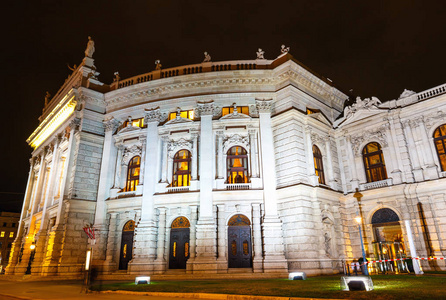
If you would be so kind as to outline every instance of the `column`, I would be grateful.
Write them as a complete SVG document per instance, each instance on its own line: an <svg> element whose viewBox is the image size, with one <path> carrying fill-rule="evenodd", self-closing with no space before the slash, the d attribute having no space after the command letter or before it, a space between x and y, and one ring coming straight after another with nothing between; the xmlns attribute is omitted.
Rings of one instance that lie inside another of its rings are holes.
<svg viewBox="0 0 446 300"><path fill-rule="evenodd" d="M413 137L412 132L410 125L410 122L411 121L407 120L402 123L403 124L404 132L406 138L407 146L410 158L410 160L412 164L412 171L416 182L423 181L424 179L423 173L421 167L420 161L416 148Z"/></svg>
<svg viewBox="0 0 446 300"><path fill-rule="evenodd" d="M390 165L392 166L393 170L391 171L392 179L393 184L400 184L402 181L402 173L400 169L398 169L398 160L396 156L396 151L398 151L398 145L393 142L397 139L392 134L389 123L385 124L380 127L380 131L384 131L386 132L387 140L389 147L390 159L391 157ZM386 165L388 165L388 163L386 160Z"/></svg>
<svg viewBox="0 0 446 300"><path fill-rule="evenodd" d="M218 143L217 156L217 178L219 179L223 179L224 177L224 169L223 150L223 138L224 136L223 131L218 131L217 134Z"/></svg>
<svg viewBox="0 0 446 300"><path fill-rule="evenodd" d="M306 144L307 162L308 168L307 173L309 177L310 184L314 186L319 185L318 176L316 176L315 172L315 168L313 154L313 142L311 136L312 133L310 125L306 125L305 128Z"/></svg>
<svg viewBox="0 0 446 300"><path fill-rule="evenodd" d="M277 200L276 195L276 178L274 144L271 121L271 110L272 100L256 100L256 105L259 112L260 134L260 144L262 159L263 189L264 204L265 208L263 222L263 240L265 245L264 252L264 272L287 272L287 263L284 254L284 246L282 224L278 216Z"/></svg>
<svg viewBox="0 0 446 300"><path fill-rule="evenodd" d="M166 245L165 241L166 227L166 208L164 207L160 207L158 208L159 214L158 226L157 249L157 255L155 263L156 263L155 268L155 273L161 274L165 272L166 268L166 260L164 256Z"/></svg>
<svg viewBox="0 0 446 300"><path fill-rule="evenodd" d="M200 199L199 214L196 232L196 256L193 268L194 273L202 273L217 272L216 255L216 225L213 216L213 201L212 196L213 184L214 152L214 143L213 136L212 119L214 111L213 101L208 103L198 103L198 110L201 118L200 129Z"/></svg>
<svg viewBox="0 0 446 300"><path fill-rule="evenodd" d="M145 162L153 162L150 167L144 168L144 182L141 206L141 219L135 230L135 234L133 258L129 265L129 269L130 273L139 273L143 271L149 274L154 271L154 263L156 255L156 247L157 225L155 221L154 195L156 191L157 177L156 163L158 156L159 146L158 126L159 122L166 119L166 114L162 114L159 108L145 111L145 124L147 124L146 133L146 153Z"/></svg>
<svg viewBox="0 0 446 300"><path fill-rule="evenodd" d="M122 189L121 183L122 163L122 162L124 147L122 144L118 144L116 145L117 151L116 163L115 168L115 176L114 180L113 189L120 190Z"/></svg>
<svg viewBox="0 0 446 300"><path fill-rule="evenodd" d="M251 177L257 178L258 176L257 164L256 157L256 134L256 130L249 130L250 146L250 151L251 171Z"/></svg>
<svg viewBox="0 0 446 300"><path fill-rule="evenodd" d="M353 192L356 188L359 188L359 182L356 165L355 156L355 155L351 141L351 136L347 136L346 139L346 152L347 152L350 163L351 177L352 175L351 182L351 188Z"/></svg>
<svg viewBox="0 0 446 300"><path fill-rule="evenodd" d="M420 117L420 118L416 120L418 132L421 137L423 147L420 149L422 153L424 158L424 162L423 169L424 169L425 179L430 180L439 178L437 167L434 160L432 150L431 152L432 143L427 136L427 132L423 118L424 117Z"/></svg>
<svg viewBox="0 0 446 300"><path fill-rule="evenodd" d="M167 179L168 161L168 149L167 151L168 145L168 138L167 136L163 136L161 137L162 143L162 163L161 178L161 182L166 183L167 183Z"/></svg>
<svg viewBox="0 0 446 300"><path fill-rule="evenodd" d="M192 157L191 176L191 180L198 180L198 138L198 134L194 134L196 133L192 134L192 143L193 141L192 149Z"/></svg>
<svg viewBox="0 0 446 300"><path fill-rule="evenodd" d="M263 267L262 263L263 261L262 240L262 236L260 218L261 220L260 204L254 203L256 204L252 204L252 217L253 245L254 243L253 252L253 272L257 273L259 272L263 272Z"/></svg>
<svg viewBox="0 0 446 300"><path fill-rule="evenodd" d="M331 137L332 136L328 135L325 142L326 150L327 171L328 181L329 184L332 189L337 189L337 183L335 180L334 175L333 164L331 148Z"/></svg>
<svg viewBox="0 0 446 300"><path fill-rule="evenodd" d="M222 204L221 205L217 205L217 219L218 241L218 259L217 257L218 265L218 271L221 272L227 272L228 267L228 263L226 257L226 253L227 245L226 243L227 239L226 228L226 224L225 220L226 220L225 206L226 205Z"/></svg>
<svg viewBox="0 0 446 300"><path fill-rule="evenodd" d="M139 183L138 185L142 186L144 183L144 171L146 166L145 162L146 146L146 138L144 137L139 137L139 141L140 139L142 149L141 150L141 157L140 168Z"/></svg>
<svg viewBox="0 0 446 300"><path fill-rule="evenodd" d="M113 271L117 269L118 258L116 255L117 249L118 249L116 244L117 242L116 235L118 234L117 229L117 219L118 213L110 213L107 242L105 263L104 267L104 271Z"/></svg>
<svg viewBox="0 0 446 300"><path fill-rule="evenodd" d="M419 257L417 255L415 246L411 229L410 224L410 220L404 220L409 243L412 260L415 273L416 274L424 274L424 273L420 268L419 261L415 258Z"/></svg>

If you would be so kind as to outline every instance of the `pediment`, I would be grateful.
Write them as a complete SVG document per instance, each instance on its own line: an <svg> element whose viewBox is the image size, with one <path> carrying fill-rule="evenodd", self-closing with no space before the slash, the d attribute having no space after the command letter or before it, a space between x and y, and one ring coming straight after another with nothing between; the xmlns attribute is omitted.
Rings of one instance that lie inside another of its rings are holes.
<svg viewBox="0 0 446 300"><path fill-rule="evenodd" d="M189 123L193 122L193 121L187 118L183 118L178 116L177 117L165 123L164 125L180 124L183 123Z"/></svg>
<svg viewBox="0 0 446 300"><path fill-rule="evenodd" d="M117 133L126 133L140 131L141 129L140 127L134 126L128 126L123 128Z"/></svg>
<svg viewBox="0 0 446 300"><path fill-rule="evenodd" d="M236 112L234 113L228 114L220 118L220 120L237 119L251 119L251 117L245 114Z"/></svg>
<svg viewBox="0 0 446 300"><path fill-rule="evenodd" d="M322 114L323 113L317 112L319 113L314 113L306 115L310 118L312 118L317 120L331 127L332 125L332 124L329 119Z"/></svg>
<svg viewBox="0 0 446 300"><path fill-rule="evenodd" d="M353 123L381 113L385 111L384 109L372 108L368 109L362 109L357 111L353 113L347 118L344 117L334 124L336 128L336 125L340 127Z"/></svg>

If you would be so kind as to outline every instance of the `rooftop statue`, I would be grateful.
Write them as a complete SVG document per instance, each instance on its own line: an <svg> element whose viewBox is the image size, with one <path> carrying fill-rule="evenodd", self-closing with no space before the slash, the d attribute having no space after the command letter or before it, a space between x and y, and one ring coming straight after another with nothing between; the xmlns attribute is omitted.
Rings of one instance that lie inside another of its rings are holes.
<svg viewBox="0 0 446 300"><path fill-rule="evenodd" d="M156 68L156 70L161 70L162 66L160 62L160 60L156 60L155 62Z"/></svg>
<svg viewBox="0 0 446 300"><path fill-rule="evenodd" d="M264 54L265 52L260 48L258 48L258 52L256 52L257 56L257 59L266 59L264 58Z"/></svg>
<svg viewBox="0 0 446 300"><path fill-rule="evenodd" d="M90 36L88 36L89 41L88 41L86 50L85 51L85 56L91 58L92 58L93 54L95 51L94 41L92 40Z"/></svg>
<svg viewBox="0 0 446 300"><path fill-rule="evenodd" d="M113 82L118 82L120 80L120 76L118 71L114 72L114 77Z"/></svg>
<svg viewBox="0 0 446 300"><path fill-rule="evenodd" d="M290 49L290 47L285 47L287 46L283 45L281 47L281 53L284 53L282 54L287 53L288 53Z"/></svg>
<svg viewBox="0 0 446 300"><path fill-rule="evenodd" d="M51 97L50 93L47 91L45 97L45 104L44 102L45 107L47 106Z"/></svg>
<svg viewBox="0 0 446 300"><path fill-rule="evenodd" d="M381 104L381 101L376 97L366 98L363 100L359 97L357 97L355 103L354 103L350 106L345 107L344 112L344 117L347 118L352 115L357 111L362 109L366 109L368 110L373 109L377 109L379 104Z"/></svg>
<svg viewBox="0 0 446 300"><path fill-rule="evenodd" d="M211 57L208 52L204 52L204 55L205 57L203 62L210 62L211 61Z"/></svg>

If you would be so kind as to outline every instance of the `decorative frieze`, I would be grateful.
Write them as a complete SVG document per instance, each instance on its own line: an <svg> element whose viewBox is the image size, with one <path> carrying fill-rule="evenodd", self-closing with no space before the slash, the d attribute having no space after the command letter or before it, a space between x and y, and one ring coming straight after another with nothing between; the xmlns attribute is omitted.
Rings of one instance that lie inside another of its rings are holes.
<svg viewBox="0 0 446 300"><path fill-rule="evenodd" d="M387 147L388 145L386 134L380 130L375 131L369 130L364 130L360 135L352 136L351 137L351 141L353 149L354 152L356 156L361 156L361 151L360 147L362 146L364 142L369 141L377 141L381 146L382 147Z"/></svg>

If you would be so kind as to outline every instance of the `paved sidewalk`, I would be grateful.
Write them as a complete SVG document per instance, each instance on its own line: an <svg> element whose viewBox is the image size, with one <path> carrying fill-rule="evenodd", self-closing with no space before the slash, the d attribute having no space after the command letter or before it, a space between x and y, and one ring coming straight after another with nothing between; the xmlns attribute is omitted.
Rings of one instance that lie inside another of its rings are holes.
<svg viewBox="0 0 446 300"><path fill-rule="evenodd" d="M79 281L44 281L40 282L36 281L29 282L23 281L8 281L0 278L0 300L19 299L34 299L38 300L43 299L65 299L69 300L88 299L121 300L124 298L127 300L171 300L186 299L184 298L177 298L160 296L130 295L99 293L93 293L85 294L82 290L82 283Z"/></svg>

